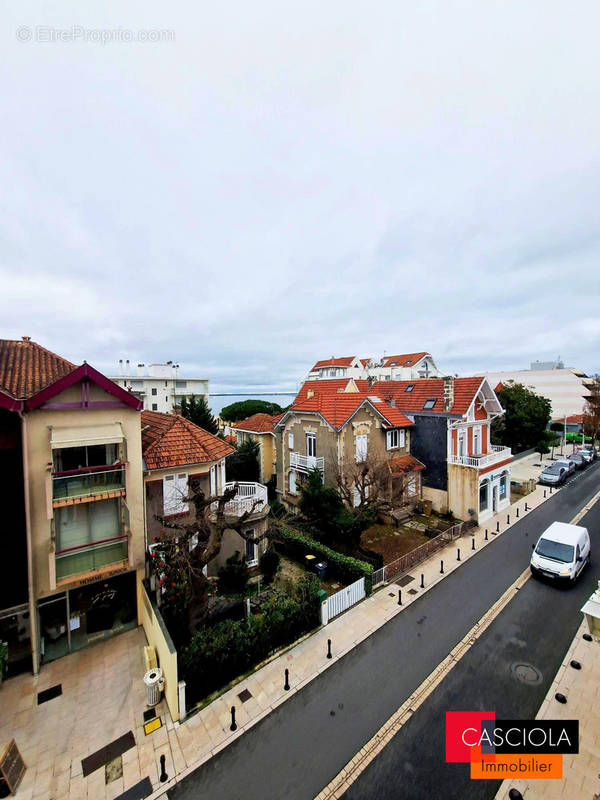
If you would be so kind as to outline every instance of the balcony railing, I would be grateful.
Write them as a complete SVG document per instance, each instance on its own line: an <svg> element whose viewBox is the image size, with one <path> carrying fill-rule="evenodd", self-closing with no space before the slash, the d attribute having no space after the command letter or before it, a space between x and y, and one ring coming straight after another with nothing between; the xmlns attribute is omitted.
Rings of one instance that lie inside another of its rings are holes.
<svg viewBox="0 0 600 800"><path fill-rule="evenodd" d="M231 489L237 485L237 492L235 497L224 505L224 514L232 516L240 516L246 512L257 513L263 511L268 502L267 487L259 483L249 482L230 482L225 484L224 490ZM216 513L218 506L218 502L214 502L211 506L211 511Z"/></svg>
<svg viewBox="0 0 600 800"><path fill-rule="evenodd" d="M92 544L67 548L56 552L56 577L59 581L70 576L79 575L93 571L127 560L128 556L128 538L126 535L96 542Z"/></svg>
<svg viewBox="0 0 600 800"><path fill-rule="evenodd" d="M52 480L52 501L97 496L125 489L125 470L122 464L111 466L104 466L64 472L53 473Z"/></svg>
<svg viewBox="0 0 600 800"><path fill-rule="evenodd" d="M308 472L313 469L318 469L324 474L324 457L308 456L303 455L294 452L290 452L290 467L298 471L304 472Z"/></svg>
<svg viewBox="0 0 600 800"><path fill-rule="evenodd" d="M486 454L472 456L450 455L447 463L480 469L508 459L512 456L511 448L501 446L491 445L491 452Z"/></svg>

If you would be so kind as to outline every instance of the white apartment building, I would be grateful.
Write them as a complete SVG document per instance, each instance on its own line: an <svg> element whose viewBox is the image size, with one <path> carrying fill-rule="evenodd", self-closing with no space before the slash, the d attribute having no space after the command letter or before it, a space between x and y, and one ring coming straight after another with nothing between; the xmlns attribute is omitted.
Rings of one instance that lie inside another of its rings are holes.
<svg viewBox="0 0 600 800"><path fill-rule="evenodd" d="M142 363L137 364L135 370L129 360L119 359L119 375L111 378L116 384L124 388L142 400L144 410L155 411L166 413L174 412L184 397L188 399L193 395L197 397L203 396L208 403L209 397L209 380L204 378L187 378L179 375L180 365L170 361L165 364L154 364L146 365Z"/></svg>

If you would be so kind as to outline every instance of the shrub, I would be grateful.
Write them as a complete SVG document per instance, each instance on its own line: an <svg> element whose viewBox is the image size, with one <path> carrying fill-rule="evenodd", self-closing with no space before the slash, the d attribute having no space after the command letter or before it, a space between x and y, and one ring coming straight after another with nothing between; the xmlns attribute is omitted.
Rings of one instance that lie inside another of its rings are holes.
<svg viewBox="0 0 600 800"><path fill-rule="evenodd" d="M311 553L320 557L328 562L328 570L342 582L351 583L365 577L365 591L368 596L372 590L372 581L373 567L365 562L342 554L335 551L317 541L302 535L290 529L280 526L278 530L278 536L282 541L288 553L299 561L304 561L304 556Z"/></svg>
<svg viewBox="0 0 600 800"><path fill-rule="evenodd" d="M236 553L227 559L225 566L220 568L218 572L219 588L220 592L224 594L243 594L249 579L248 569L244 560L240 555L238 550Z"/></svg>
<svg viewBox="0 0 600 800"><path fill-rule="evenodd" d="M271 546L263 555L260 559L259 566L261 572L266 583L271 583L279 568L280 562L280 557L276 550Z"/></svg>
<svg viewBox="0 0 600 800"><path fill-rule="evenodd" d="M307 575L300 580L293 596L279 595L266 602L259 613L241 621L228 620L195 633L187 646L180 653L181 672L187 684L187 699L189 705L210 694L246 672L269 656L272 652L293 642L319 624L319 582L315 575Z"/></svg>

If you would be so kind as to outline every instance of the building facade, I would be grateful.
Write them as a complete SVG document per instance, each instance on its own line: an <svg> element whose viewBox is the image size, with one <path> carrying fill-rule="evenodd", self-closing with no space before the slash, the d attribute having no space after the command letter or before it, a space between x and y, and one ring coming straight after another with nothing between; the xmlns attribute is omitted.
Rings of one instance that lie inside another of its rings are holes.
<svg viewBox="0 0 600 800"><path fill-rule="evenodd" d="M237 445L249 440L256 441L259 445L260 481L265 485L276 473L276 453L274 424L280 419L281 415L274 416L264 413L258 413L230 426L235 436Z"/></svg>
<svg viewBox="0 0 600 800"><path fill-rule="evenodd" d="M419 352L388 356L384 355L381 359L361 358L355 356L338 358L334 357L316 362L307 376L307 380L353 379L360 380L411 380L421 378L440 377L441 373L429 352Z"/></svg>
<svg viewBox="0 0 600 800"><path fill-rule="evenodd" d="M191 495L197 486L208 500L237 485L237 494L225 505L225 515L234 525L247 510L252 512L240 528L248 540L231 527L225 530L219 555L208 564L207 575L214 575L237 550L250 567L254 567L267 546L266 533L269 508L266 487L260 483L242 482L234 484L226 480L226 457L235 450L230 444L200 428L181 416L144 411L142 415L142 445L144 468L146 535L147 546L151 549L154 539L169 531L162 522L193 528L195 516Z"/></svg>
<svg viewBox="0 0 600 800"><path fill-rule="evenodd" d="M552 407L552 420L564 420L564 417L581 414L590 395L590 385L594 379L579 370L562 368L544 369L536 367L534 369L509 372L502 372L486 373L485 376L490 384L495 388L513 381L522 384L536 393L550 400Z"/></svg>
<svg viewBox="0 0 600 800"><path fill-rule="evenodd" d="M137 364L137 370L134 374L132 366L128 360L124 362L119 360L119 375L111 378L115 383L133 394L143 402L143 409L165 413L172 413L180 407L183 398L189 400L191 396L202 397L209 403L209 380L202 378L187 378L179 375L179 365L172 362L165 364L152 364L147 366L143 363Z"/></svg>
<svg viewBox="0 0 600 800"><path fill-rule="evenodd" d="M138 590L144 567L144 531L140 426L140 401L85 363L78 367L26 338L21 341L0 341L0 389L2 460L5 475L12 471L12 488L4 483L5 506L15 505L10 559L14 561L14 578L3 595L0 613L0 637L9 644L9 675L27 668L37 673L42 664L138 625Z"/></svg>

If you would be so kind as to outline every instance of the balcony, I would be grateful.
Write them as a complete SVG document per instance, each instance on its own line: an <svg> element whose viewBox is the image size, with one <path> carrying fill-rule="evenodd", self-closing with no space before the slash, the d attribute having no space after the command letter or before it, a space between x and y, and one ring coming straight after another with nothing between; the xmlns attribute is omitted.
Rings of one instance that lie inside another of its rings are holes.
<svg viewBox="0 0 600 800"><path fill-rule="evenodd" d="M118 537L99 541L93 544L70 547L56 553L56 579L60 581L73 576L88 573L108 566L126 561L128 557L128 537L125 535Z"/></svg>
<svg viewBox="0 0 600 800"><path fill-rule="evenodd" d="M301 472L308 472L314 469L319 469L322 474L324 473L324 457L308 456L303 455L294 452L290 452L290 468L294 469Z"/></svg>
<svg viewBox="0 0 600 800"><path fill-rule="evenodd" d="M230 482L225 484L224 490L232 489L237 485L238 489L235 497L225 504L224 511L225 515L238 517L245 513L250 512L253 514L257 514L263 511L267 506L268 502L267 487L259 483L249 482ZM218 501L211 505L211 512L216 513L218 505Z"/></svg>
<svg viewBox="0 0 600 800"><path fill-rule="evenodd" d="M68 501L85 498L89 499L120 496L125 494L125 469L123 463L111 466L104 466L52 473L52 496L53 506L68 504Z"/></svg>
<svg viewBox="0 0 600 800"><path fill-rule="evenodd" d="M448 458L448 463L451 464L469 467L477 469L481 469L488 466L505 461L511 457L512 453L510 448L502 446L490 445L491 452L486 454L471 456L450 455Z"/></svg>

